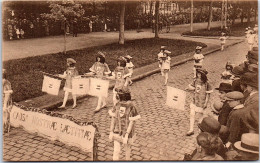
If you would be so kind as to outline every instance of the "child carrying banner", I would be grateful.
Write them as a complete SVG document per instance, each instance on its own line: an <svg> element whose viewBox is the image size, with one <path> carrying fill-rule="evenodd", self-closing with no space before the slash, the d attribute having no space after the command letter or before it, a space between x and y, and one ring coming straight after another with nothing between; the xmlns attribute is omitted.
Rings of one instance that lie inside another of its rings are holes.
<svg viewBox="0 0 260 163"><path fill-rule="evenodd" d="M129 76L128 77L129 72L128 68L126 66L126 59L122 56L117 59L117 66L112 74L115 77L116 81L113 91L113 101L114 107L115 105L118 101L116 97L117 91L116 93L117 88L120 88L124 86L127 87L129 86L129 84L128 80Z"/></svg>
<svg viewBox="0 0 260 163"><path fill-rule="evenodd" d="M65 108L66 103L68 98L69 93L71 93L73 98L73 107L71 108L76 108L76 94L73 93L72 88L72 79L76 77L77 75L78 77L78 72L75 66L76 62L75 60L71 58L67 58L67 69L62 76L61 74L57 75L61 78L67 79L66 80L64 88L64 92L65 91L63 103L59 108Z"/></svg>
<svg viewBox="0 0 260 163"><path fill-rule="evenodd" d="M193 59L194 57L194 66L193 70L194 74L194 78L196 78L196 69L201 68L202 68L204 56L201 52L202 47L201 46L197 46L195 50L195 53Z"/></svg>
<svg viewBox="0 0 260 163"><path fill-rule="evenodd" d="M199 114L199 122L201 121L204 115L204 112L207 107L208 102L209 100L209 96L213 91L211 86L208 82L207 75L208 72L205 69L200 68L196 69L196 79L192 82L194 83L190 84L187 90L195 91L194 92L194 96L193 101L190 105L190 128L186 135L189 136L193 135L194 133L194 128L195 118L196 112L198 116Z"/></svg>
<svg viewBox="0 0 260 163"><path fill-rule="evenodd" d="M108 66L105 62L105 54L101 53L103 52L98 52L98 56L96 57L96 61L89 70L95 75L99 78L103 78L101 77L106 76L111 73L111 72ZM100 109L106 107L106 97L105 97L101 95L98 98L98 103L96 108L95 111L96 112L100 111Z"/></svg>
<svg viewBox="0 0 260 163"><path fill-rule="evenodd" d="M135 121L141 118L136 109L136 108L131 101L131 96L129 91L127 87L123 87L118 89L117 90L116 98L120 101L112 108L114 109L110 110L109 111L109 115L112 117L111 122L110 128L109 141L114 141L113 161L118 161L121 150L121 144L125 144L125 152L126 160L130 160L131 151L131 147L130 144L135 141L134 140L136 136L135 131Z"/></svg>

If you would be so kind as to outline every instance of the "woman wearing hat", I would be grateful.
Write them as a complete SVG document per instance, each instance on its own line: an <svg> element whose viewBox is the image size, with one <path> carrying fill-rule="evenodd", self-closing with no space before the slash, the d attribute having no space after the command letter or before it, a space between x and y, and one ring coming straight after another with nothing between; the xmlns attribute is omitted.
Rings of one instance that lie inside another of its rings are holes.
<svg viewBox="0 0 260 163"><path fill-rule="evenodd" d="M64 73L63 75L57 75L60 77L66 79L65 85L64 87L64 91L65 91L63 103L59 108L65 108L66 103L68 98L69 93L71 93L73 98L73 107L71 108L76 108L76 94L73 93L72 88L72 79L76 77L77 75L78 77L78 72L75 66L76 62L75 60L71 58L67 58L67 69Z"/></svg>
<svg viewBox="0 0 260 163"><path fill-rule="evenodd" d="M194 133L194 128L195 118L196 112L200 117L200 119L199 120L200 122L204 115L204 111L207 107L208 102L210 93L214 92L213 91L211 86L208 82L207 75L208 72L205 69L199 68L197 69L196 70L196 78L192 84L190 84L187 90L195 91L194 92L194 96L193 101L190 105L190 128L186 135L189 136L193 135Z"/></svg>
<svg viewBox="0 0 260 163"><path fill-rule="evenodd" d="M98 52L98 56L96 57L96 61L89 70L92 71L90 72L96 76L96 77L101 78L104 76L105 76L111 73L111 72L108 66L105 62L105 54L101 53L103 52ZM97 106L95 110L95 112L98 112L100 109L105 107L106 105L106 98L102 96L98 97L98 102ZM102 103L102 107L101 105Z"/></svg>

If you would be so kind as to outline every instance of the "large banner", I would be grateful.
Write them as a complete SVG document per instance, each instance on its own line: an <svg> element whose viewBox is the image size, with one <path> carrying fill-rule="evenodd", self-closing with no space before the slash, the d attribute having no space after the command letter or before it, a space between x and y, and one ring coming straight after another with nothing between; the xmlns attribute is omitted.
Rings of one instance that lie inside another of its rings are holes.
<svg viewBox="0 0 260 163"><path fill-rule="evenodd" d="M81 126L67 119L63 119L58 117L53 117L42 113L30 111L26 111L22 109L15 105L14 104L10 114L10 122L12 126L17 127L22 126L27 131L32 133L36 133L47 138L51 140L58 140L64 143L69 145L78 147L85 152L89 152L93 153L94 141L94 137L96 130L92 125Z"/></svg>
<svg viewBox="0 0 260 163"><path fill-rule="evenodd" d="M53 78L46 75L44 75L43 83L42 87L42 91L47 93L50 94L54 95L58 95L61 83L61 80L59 79Z"/></svg>
<svg viewBox="0 0 260 163"><path fill-rule="evenodd" d="M173 108L176 109L184 110L185 108L184 109L186 97L186 92L184 91L173 87L167 86L167 94L166 105L168 105L168 106Z"/></svg>
<svg viewBox="0 0 260 163"><path fill-rule="evenodd" d="M104 80L96 78L91 78L90 81L90 89L89 94L93 96L100 96L107 97L108 95L109 84L109 80Z"/></svg>

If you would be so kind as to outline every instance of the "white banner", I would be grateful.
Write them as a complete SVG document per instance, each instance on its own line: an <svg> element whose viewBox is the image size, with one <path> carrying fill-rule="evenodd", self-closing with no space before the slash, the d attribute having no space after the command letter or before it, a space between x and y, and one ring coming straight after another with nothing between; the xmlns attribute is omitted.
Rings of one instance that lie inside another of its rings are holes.
<svg viewBox="0 0 260 163"><path fill-rule="evenodd" d="M90 81L90 89L89 94L93 96L100 96L107 97L108 95L109 84L109 80L104 80L96 78L91 78Z"/></svg>
<svg viewBox="0 0 260 163"><path fill-rule="evenodd" d="M166 105L168 105L168 106L173 108L176 109L184 110L185 103L186 97L186 92L182 90L168 86L167 87L167 94Z"/></svg>
<svg viewBox="0 0 260 163"><path fill-rule="evenodd" d="M90 80L89 78L73 78L72 81L72 90L74 94L80 95L84 95L88 93L89 92L90 82L89 84Z"/></svg>
<svg viewBox="0 0 260 163"><path fill-rule="evenodd" d="M50 94L54 95L58 95L61 83L61 80L59 79L52 78L48 76L44 75L44 78L42 87L42 91L47 93Z"/></svg>
<svg viewBox="0 0 260 163"><path fill-rule="evenodd" d="M36 133L47 138L51 140L58 140L62 142L71 146L75 146L81 148L85 152L92 152L93 154L93 149L95 129L92 125L81 126L67 119L63 119L58 117L54 117L41 113L29 111L26 111L14 105L10 114L10 122L12 126L17 127L21 126L27 131L32 133Z"/></svg>

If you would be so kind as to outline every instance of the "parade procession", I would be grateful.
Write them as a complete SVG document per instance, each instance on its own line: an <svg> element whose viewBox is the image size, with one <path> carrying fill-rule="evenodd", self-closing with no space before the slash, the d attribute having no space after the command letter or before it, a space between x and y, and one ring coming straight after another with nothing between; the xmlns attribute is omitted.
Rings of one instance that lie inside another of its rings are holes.
<svg viewBox="0 0 260 163"><path fill-rule="evenodd" d="M2 141L2 161L40 162L45 161L175 161L252 161L259 160L259 105L258 82L258 1L209 0L205 1L163 1L159 0L141 1L85 1L62 0L58 1L2 1L2 35Z"/></svg>

